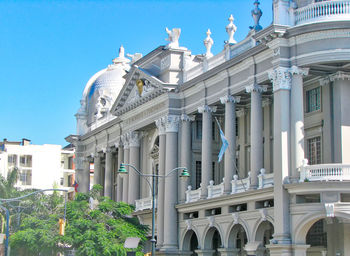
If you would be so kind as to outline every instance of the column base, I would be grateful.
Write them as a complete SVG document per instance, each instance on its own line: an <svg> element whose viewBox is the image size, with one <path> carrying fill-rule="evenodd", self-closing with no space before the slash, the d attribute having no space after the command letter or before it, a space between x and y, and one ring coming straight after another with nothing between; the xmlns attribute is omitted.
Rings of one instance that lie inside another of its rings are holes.
<svg viewBox="0 0 350 256"><path fill-rule="evenodd" d="M248 253L246 254L250 256L254 256L256 255L256 251L257 251L261 244L261 242L249 242L245 245L244 250Z"/></svg>
<svg viewBox="0 0 350 256"><path fill-rule="evenodd" d="M156 255L165 256L174 256L181 255L181 254L178 249L177 247L164 246L163 244L163 247L160 248L158 252L156 252Z"/></svg>
<svg viewBox="0 0 350 256"><path fill-rule="evenodd" d="M190 254L181 254L183 253L177 250L178 249L174 250L170 250L162 249L160 251L156 251L155 255L158 256L172 256L187 255L192 255Z"/></svg>
<svg viewBox="0 0 350 256"><path fill-rule="evenodd" d="M218 248L220 249L216 249L220 252L220 256L238 256L241 250L236 248Z"/></svg>
<svg viewBox="0 0 350 256"><path fill-rule="evenodd" d="M292 249L292 245L290 244L270 244L265 247L268 248L270 252L270 256L293 256Z"/></svg>
<svg viewBox="0 0 350 256"><path fill-rule="evenodd" d="M213 256L216 251L214 250L195 250L195 252L196 252L198 256Z"/></svg>
<svg viewBox="0 0 350 256"><path fill-rule="evenodd" d="M305 245L302 244L298 245L292 245L292 246L294 253L293 255L296 256L306 256L307 254L307 249L311 246L309 245Z"/></svg>

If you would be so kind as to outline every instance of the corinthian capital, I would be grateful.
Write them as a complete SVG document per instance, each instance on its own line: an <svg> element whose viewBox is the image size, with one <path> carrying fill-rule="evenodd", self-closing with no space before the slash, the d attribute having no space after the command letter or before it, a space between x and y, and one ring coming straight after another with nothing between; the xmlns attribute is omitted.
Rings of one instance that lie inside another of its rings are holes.
<svg viewBox="0 0 350 256"><path fill-rule="evenodd" d="M240 102L240 98L242 97L238 96L235 96L227 95L225 96L220 98L220 102L223 104L224 104L228 102L238 103Z"/></svg>
<svg viewBox="0 0 350 256"><path fill-rule="evenodd" d="M165 118L165 131L168 132L178 132L180 117L179 115L167 115Z"/></svg>
<svg viewBox="0 0 350 256"><path fill-rule="evenodd" d="M155 122L156 125L158 130L159 135L164 135L165 133L165 117L164 117L157 119Z"/></svg>
<svg viewBox="0 0 350 256"><path fill-rule="evenodd" d="M291 88L291 73L289 68L283 67L280 67L276 68L271 71L269 71L268 75L273 84L273 90L274 92L280 90L290 90Z"/></svg>
<svg viewBox="0 0 350 256"><path fill-rule="evenodd" d="M195 120L195 118L192 114L192 116L190 116L186 114L182 114L181 117L181 121L186 122L190 122Z"/></svg>
<svg viewBox="0 0 350 256"><path fill-rule="evenodd" d="M128 134L124 134L121 136L121 140L124 147L124 149L129 149L129 140L128 136L129 138Z"/></svg>
<svg viewBox="0 0 350 256"><path fill-rule="evenodd" d="M301 68L296 66L292 66L290 69L290 73L293 75L300 75L304 76L308 75L309 71L309 68Z"/></svg>
<svg viewBox="0 0 350 256"><path fill-rule="evenodd" d="M136 131L132 131L128 133L129 141L129 147L140 147L140 133Z"/></svg>
<svg viewBox="0 0 350 256"><path fill-rule="evenodd" d="M265 85L251 84L253 85L247 86L245 88L247 93L250 93L254 91L255 92L261 92L259 93L266 92L267 90L267 86Z"/></svg>
<svg viewBox="0 0 350 256"><path fill-rule="evenodd" d="M207 105L203 105L203 106L198 107L198 112L201 113L207 112L209 113L213 113L213 112L215 113L217 108L216 107L216 106L211 107Z"/></svg>

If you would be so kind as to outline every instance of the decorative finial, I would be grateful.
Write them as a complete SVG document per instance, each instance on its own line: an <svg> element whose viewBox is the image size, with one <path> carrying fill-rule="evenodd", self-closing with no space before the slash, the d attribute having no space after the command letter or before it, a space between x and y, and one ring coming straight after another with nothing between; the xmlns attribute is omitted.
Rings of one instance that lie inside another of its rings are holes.
<svg viewBox="0 0 350 256"><path fill-rule="evenodd" d="M131 61L127 58L125 58L125 50L122 44L119 49L119 56L117 58L113 59L113 63L115 64L122 63L128 63Z"/></svg>
<svg viewBox="0 0 350 256"><path fill-rule="evenodd" d="M226 32L227 32L229 36L229 40L228 40L227 44L235 44L237 43L234 38L234 35L237 29L237 28L233 23L234 19L232 14L231 14L228 20L231 22L226 26Z"/></svg>
<svg viewBox="0 0 350 256"><path fill-rule="evenodd" d="M178 41L181 33L181 29L179 28L174 28L171 30L170 31L167 27L166 29L166 33L168 34L168 38L166 40L170 42L167 46L168 49L179 49L179 43Z"/></svg>
<svg viewBox="0 0 350 256"><path fill-rule="evenodd" d="M121 47L119 49L119 56L120 58L124 58L125 56L125 50L122 44Z"/></svg>
<svg viewBox="0 0 350 256"><path fill-rule="evenodd" d="M254 26L250 26L249 28L255 30L255 31L259 31L262 30L262 26L259 23L261 17L263 13L259 7L260 3L258 0L254 0L256 1L254 3L255 7L251 12L251 14L253 18L254 22Z"/></svg>
<svg viewBox="0 0 350 256"><path fill-rule="evenodd" d="M211 48L213 44L214 43L212 38L210 37L211 33L210 29L208 29L206 33L207 36L204 41L204 46L205 44L206 50L205 57L208 58L212 57L214 55L211 52Z"/></svg>

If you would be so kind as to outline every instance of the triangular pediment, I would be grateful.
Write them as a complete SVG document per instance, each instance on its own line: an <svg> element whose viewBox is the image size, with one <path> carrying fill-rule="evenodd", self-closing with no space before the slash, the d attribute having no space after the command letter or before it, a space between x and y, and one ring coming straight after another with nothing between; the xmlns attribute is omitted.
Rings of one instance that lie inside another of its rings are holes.
<svg viewBox="0 0 350 256"><path fill-rule="evenodd" d="M142 104L163 93L168 90L169 86L168 84L164 84L162 81L148 73L148 72L137 66L133 66L127 76L126 81L113 106L112 107L111 112L115 115L119 115L128 111Z"/></svg>

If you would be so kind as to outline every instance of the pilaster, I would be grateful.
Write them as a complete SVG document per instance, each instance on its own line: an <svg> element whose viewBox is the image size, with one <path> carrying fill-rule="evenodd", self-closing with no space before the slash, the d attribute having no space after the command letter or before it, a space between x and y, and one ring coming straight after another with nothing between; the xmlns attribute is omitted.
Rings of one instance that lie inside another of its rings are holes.
<svg viewBox="0 0 350 256"><path fill-rule="evenodd" d="M121 138L123 145L124 150L123 155L123 163L129 164L129 142L127 134L123 134ZM128 201L128 187L129 175L127 175L121 179L123 179L123 184L122 201L127 203ZM129 167L125 167L128 171L129 173Z"/></svg>

